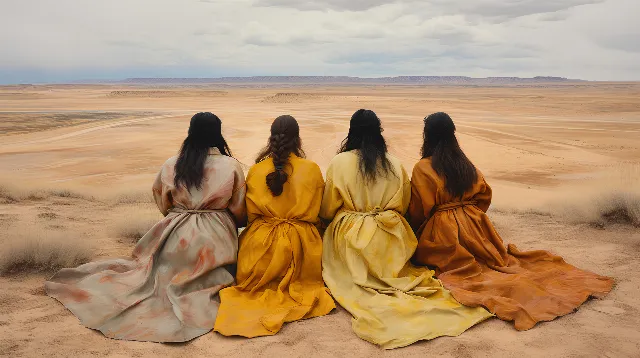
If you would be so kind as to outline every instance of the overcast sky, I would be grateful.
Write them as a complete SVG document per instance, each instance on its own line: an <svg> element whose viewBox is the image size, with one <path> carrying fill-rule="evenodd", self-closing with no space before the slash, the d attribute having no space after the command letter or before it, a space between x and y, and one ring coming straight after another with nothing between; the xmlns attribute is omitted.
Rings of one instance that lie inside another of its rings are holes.
<svg viewBox="0 0 640 358"><path fill-rule="evenodd" d="M199 77L273 75L336 75L369 76L422 75L515 76L526 77L545 75L594 80L640 80L640 0L245 0L0 0L0 83L67 81L82 79L118 79L130 77Z"/></svg>

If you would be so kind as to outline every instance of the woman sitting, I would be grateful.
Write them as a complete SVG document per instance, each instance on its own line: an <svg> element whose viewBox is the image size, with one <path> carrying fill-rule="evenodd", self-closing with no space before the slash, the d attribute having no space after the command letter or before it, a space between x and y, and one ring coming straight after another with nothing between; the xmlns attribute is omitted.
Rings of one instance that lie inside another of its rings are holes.
<svg viewBox="0 0 640 358"><path fill-rule="evenodd" d="M417 245L417 240L410 227L403 217L409 205L410 193L409 179L400 161L388 153L380 122L375 113L369 110L359 110L351 117L349 133L336 157L332 160L328 169L320 216L332 222L324 234L323 259L323 277L334 298L353 315L352 328L359 337L388 349L405 346L418 341L444 336L456 336L477 323L491 316L485 309L465 307L455 301L428 269L417 268L408 263Z"/></svg>
<svg viewBox="0 0 640 358"><path fill-rule="evenodd" d="M410 222L419 237L419 242L413 263L435 267L439 278L460 303L474 307L485 307L502 319L515 322L516 329L521 330L531 329L538 321L547 321L572 312L590 296L600 296L610 291L613 284L612 279L578 269L568 264L560 257L545 251L521 252L513 244L506 247L486 214L490 204L492 193L483 176L467 158L460 148L454 133L455 125L446 113L435 113L425 118L422 154L423 159L416 164L411 181L412 195L409 213Z"/></svg>
<svg viewBox="0 0 640 358"><path fill-rule="evenodd" d="M99 330L107 337L126 340L164 342L185 342L213 330L219 305L217 294L220 289L233 284L233 276L225 266L235 264L237 251L237 226L243 226L246 219L244 175L240 163L233 159L222 135L220 119L211 113L197 113L191 120L188 136L184 141L179 156L171 158L165 162L153 185L153 193L157 206L165 217L139 240L130 259L119 259L88 263L77 268L60 270L45 285L47 294L61 302L89 328Z"/></svg>
<svg viewBox="0 0 640 358"><path fill-rule="evenodd" d="M256 160L247 177L247 203L249 226L242 232L238 257L237 286L220 291L221 304L214 330L226 336L235 335L251 337L277 334L284 323L328 314L336 305L322 282L321 263L322 241L316 226L319 222L318 215L322 198L324 183L320 168L313 162L305 159L300 140L298 122L289 115L277 117L272 125L268 144Z"/></svg>

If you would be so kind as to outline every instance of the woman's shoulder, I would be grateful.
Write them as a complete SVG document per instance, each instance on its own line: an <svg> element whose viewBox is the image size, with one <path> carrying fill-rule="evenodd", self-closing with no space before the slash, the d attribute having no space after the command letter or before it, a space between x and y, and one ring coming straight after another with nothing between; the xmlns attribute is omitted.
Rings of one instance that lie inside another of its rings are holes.
<svg viewBox="0 0 640 358"><path fill-rule="evenodd" d="M241 173L244 177L244 171L243 164L235 158L230 156L222 155L215 155L210 157L209 164L220 168L225 168L222 170L228 170L231 172L236 172ZM219 167L220 163L224 166Z"/></svg>
<svg viewBox="0 0 640 358"><path fill-rule="evenodd" d="M412 173L412 181L419 180L427 178L432 180L430 181L441 181L438 175L435 171L432 166L432 162L431 158L422 158L415 164Z"/></svg>
<svg viewBox="0 0 640 358"><path fill-rule="evenodd" d="M268 157L257 163L256 163L250 167L249 172L250 174L258 172L269 171L269 172L273 170L273 162L272 158Z"/></svg>
<svg viewBox="0 0 640 358"><path fill-rule="evenodd" d="M165 167L175 167L176 164L178 159L178 156L172 156L165 161L162 166Z"/></svg>
<svg viewBox="0 0 640 358"><path fill-rule="evenodd" d="M338 154L332 158L329 165L332 166L351 163L351 162L356 161L357 161L358 157L358 154L354 151L347 151Z"/></svg>
<svg viewBox="0 0 640 358"><path fill-rule="evenodd" d="M318 164L311 160L306 158L296 157L298 156L292 156L291 161L292 165L296 167L300 167L306 170L315 170L319 171L320 170Z"/></svg>

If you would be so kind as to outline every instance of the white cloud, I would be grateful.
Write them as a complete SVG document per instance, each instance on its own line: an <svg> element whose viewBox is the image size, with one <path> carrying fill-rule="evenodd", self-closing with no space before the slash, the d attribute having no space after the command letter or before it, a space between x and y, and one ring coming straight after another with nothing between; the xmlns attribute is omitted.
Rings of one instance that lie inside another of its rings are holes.
<svg viewBox="0 0 640 358"><path fill-rule="evenodd" d="M93 2L78 0L22 0L4 2L0 7L0 83L36 81L57 81L84 78L113 78L155 76L197 77L247 75L353 75L357 76L416 75L521 76L549 75L604 80L640 80L640 28L634 16L640 12L640 2L632 0L432 0L428 2L415 0L359 0L353 1L331 0L152 0Z"/></svg>

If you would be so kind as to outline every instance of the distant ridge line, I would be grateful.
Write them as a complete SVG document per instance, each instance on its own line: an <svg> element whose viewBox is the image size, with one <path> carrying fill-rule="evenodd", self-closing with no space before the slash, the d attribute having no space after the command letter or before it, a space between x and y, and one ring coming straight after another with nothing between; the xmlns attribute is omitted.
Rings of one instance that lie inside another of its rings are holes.
<svg viewBox="0 0 640 358"><path fill-rule="evenodd" d="M499 84L569 82L582 81L582 80L563 78L565 77L542 76L538 76L530 78L512 77L494 77L476 78L464 76L402 76L373 78L344 76L251 76L249 77L226 77L204 78L130 78L122 80L110 81L102 81L104 82L126 84L197 84L220 83L297 83L301 84L332 83L342 83L346 84L350 83L365 84L464 84L468 85L477 84Z"/></svg>

